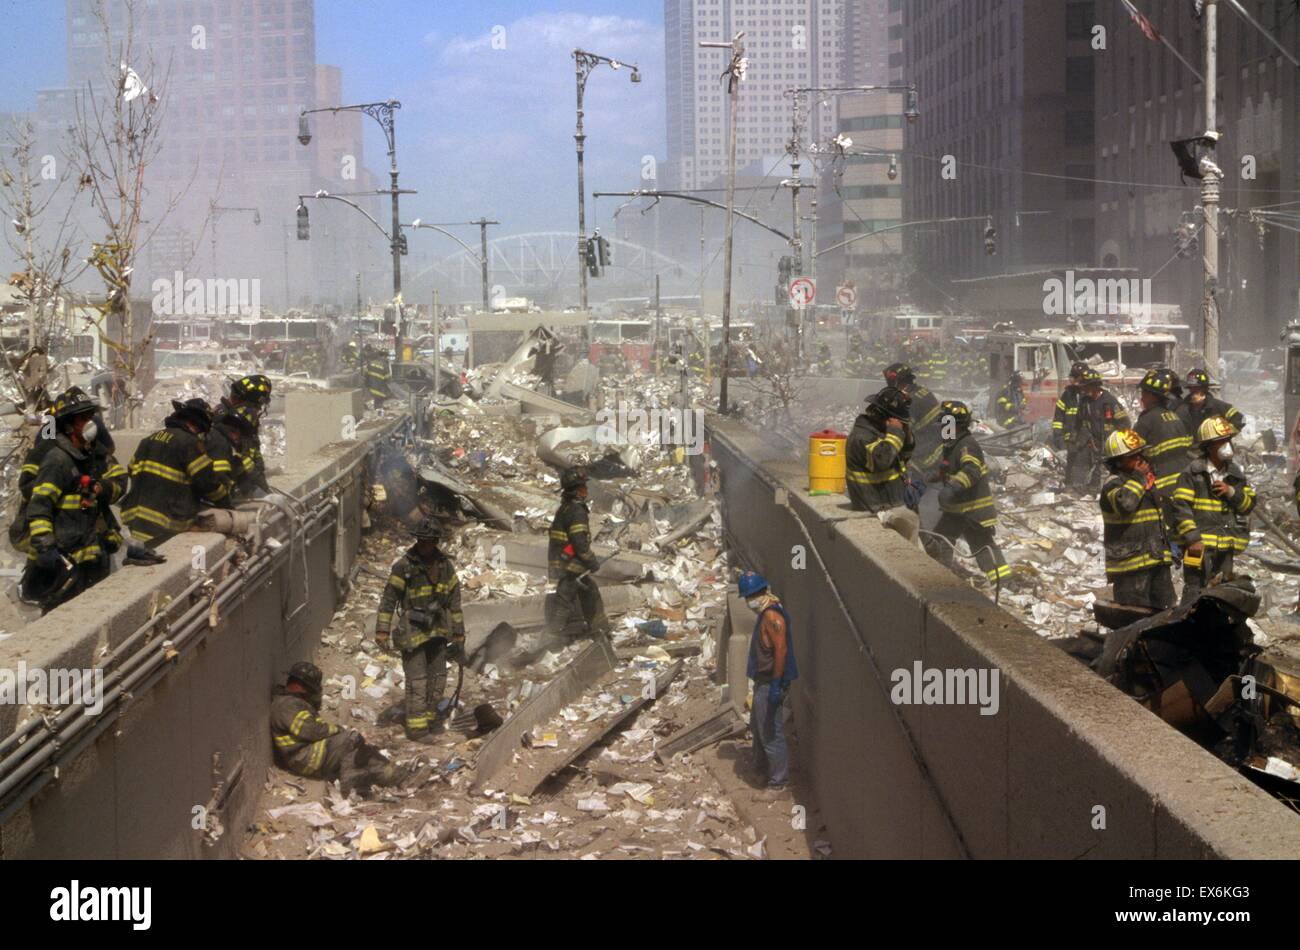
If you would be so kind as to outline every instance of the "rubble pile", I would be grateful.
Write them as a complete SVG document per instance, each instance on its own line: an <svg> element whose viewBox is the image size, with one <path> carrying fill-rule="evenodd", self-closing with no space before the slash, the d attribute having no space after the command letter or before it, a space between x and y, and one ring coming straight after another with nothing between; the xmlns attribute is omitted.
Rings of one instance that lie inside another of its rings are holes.
<svg viewBox="0 0 1300 950"><path fill-rule="evenodd" d="M380 650L372 635L390 564L412 543L404 529L414 512L370 510L375 529L363 539L360 571L346 604L323 633L316 661L326 673L323 718L359 730L414 775L399 788L376 789L368 800L274 770L243 852L250 857L361 859L534 856L751 859L772 856L808 856L809 844L789 829L789 801L738 805L755 793L736 778L735 746L659 762L655 746L717 711L715 635L725 615L729 580L717 503L698 494L683 454L658 445L652 432L629 437L637 468L590 484L593 550L608 561L598 575L612 623L616 667L528 734L505 766L479 787L474 768L479 749L490 739L454 717L487 705L507 721L592 645L586 640L547 653L541 635L548 532L558 499L558 470L543 454L579 453L553 462L599 461L611 432L586 445L545 438L565 423L556 416L522 415L509 399L489 397L439 402L429 439L416 441L408 460L424 486L453 491L467 501L444 548L457 564L470 648L505 610L519 634L511 656L464 669L458 704L434 747L417 746L405 740L399 711L405 685L400 657ZM675 405L675 384L642 378L606 383L606 405ZM673 674L659 698L644 698L645 682ZM458 670L452 663L445 698L456 691ZM473 509L491 512L490 521L465 514Z"/></svg>

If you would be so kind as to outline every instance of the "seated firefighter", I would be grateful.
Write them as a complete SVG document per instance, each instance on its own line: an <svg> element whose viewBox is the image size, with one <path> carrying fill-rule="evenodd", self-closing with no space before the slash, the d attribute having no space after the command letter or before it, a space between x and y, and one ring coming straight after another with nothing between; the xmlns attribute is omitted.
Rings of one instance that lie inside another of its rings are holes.
<svg viewBox="0 0 1300 950"><path fill-rule="evenodd" d="M100 434L95 418L101 407L76 386L59 397L52 410L56 434L40 452L38 468L30 483L30 496L24 510L29 549L28 562L22 578L23 596L39 603L44 614L109 576L111 555L121 546L116 520L109 507L126 491L127 474L110 453L95 450Z"/></svg>
<svg viewBox="0 0 1300 950"><path fill-rule="evenodd" d="M270 724L275 762L280 767L296 775L328 781L338 779L344 795L355 789L364 794L372 786L390 786L399 784L403 777L402 770L392 764L358 732L325 722L319 715L322 697L322 671L313 664L301 661L291 668L283 685L275 688L270 715Z"/></svg>
<svg viewBox="0 0 1300 950"><path fill-rule="evenodd" d="M587 475L582 469L570 468L561 473L562 500L550 527L548 550L548 573L556 588L547 620L547 632L550 639L570 639L588 635L608 635L610 628L599 589L592 576L601 566L590 545L591 539L589 521Z"/></svg>
<svg viewBox="0 0 1300 950"><path fill-rule="evenodd" d="M229 507L230 480L219 472L206 450L205 438L212 426L212 413L204 400L196 398L183 402L172 400L173 412L164 422L164 427L140 442L130 466L131 488L122 504L124 522L135 538L154 549L177 534L191 529L201 506Z"/></svg>
<svg viewBox="0 0 1300 950"><path fill-rule="evenodd" d="M393 644L401 651L405 681L405 732L407 739L424 744L434 744L432 733L442 726L437 713L447 681L447 659L463 660L465 635L460 586L454 562L437 547L443 536L442 525L434 518L426 518L412 531L417 543L393 564L380 604L376 627L376 642L387 650L396 612L401 614Z"/></svg>

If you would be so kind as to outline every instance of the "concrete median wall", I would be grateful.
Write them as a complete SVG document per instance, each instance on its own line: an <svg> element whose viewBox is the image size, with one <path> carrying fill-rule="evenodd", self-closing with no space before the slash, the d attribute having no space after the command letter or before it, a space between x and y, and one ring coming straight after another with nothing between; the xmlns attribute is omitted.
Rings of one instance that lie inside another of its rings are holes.
<svg viewBox="0 0 1300 950"><path fill-rule="evenodd" d="M294 661L311 658L320 631L328 624L339 602L360 540L366 457L396 422L360 428L355 441L329 445L272 479L276 487L301 496L341 475L327 492L338 500L305 548L285 543L286 554L249 586L248 596L224 610L198 646L177 658L157 684L128 699L121 714L102 734L59 770L58 776L0 824L0 858L232 858L272 759L267 723L272 687ZM143 624L159 604L180 594L196 576L191 567L198 551L213 565L234 541L217 534L183 534L161 546L168 563L157 567L127 568L0 644L0 669L90 667ZM195 827L195 809L208 805L218 782L242 763L242 775L217 813L226 832L210 845ZM0 703L0 737L8 736L27 709ZM165 632L153 638L160 649Z"/></svg>
<svg viewBox="0 0 1300 950"><path fill-rule="evenodd" d="M791 693L800 755L839 858L1300 858L1300 818L1068 656L867 514L850 512L845 497L809 497L802 462L776 457L762 438L738 423L713 417L708 424L712 457L719 465L726 532L738 560L766 575L791 612L800 676ZM982 716L979 705L897 705L891 699L894 670L912 670L918 661L926 670L997 670L999 685L997 714Z"/></svg>

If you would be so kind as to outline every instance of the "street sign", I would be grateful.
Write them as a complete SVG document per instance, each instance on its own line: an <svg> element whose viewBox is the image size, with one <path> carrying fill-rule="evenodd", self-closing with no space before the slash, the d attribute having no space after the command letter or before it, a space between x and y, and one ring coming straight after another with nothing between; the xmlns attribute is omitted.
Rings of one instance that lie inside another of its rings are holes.
<svg viewBox="0 0 1300 950"><path fill-rule="evenodd" d="M789 298L792 306L798 309L808 308L816 301L816 283L813 279L806 277L796 277L791 280L789 287Z"/></svg>
<svg viewBox="0 0 1300 950"><path fill-rule="evenodd" d="M837 289L836 299L842 310L855 310L857 302L857 294L855 286L851 284L846 284Z"/></svg>

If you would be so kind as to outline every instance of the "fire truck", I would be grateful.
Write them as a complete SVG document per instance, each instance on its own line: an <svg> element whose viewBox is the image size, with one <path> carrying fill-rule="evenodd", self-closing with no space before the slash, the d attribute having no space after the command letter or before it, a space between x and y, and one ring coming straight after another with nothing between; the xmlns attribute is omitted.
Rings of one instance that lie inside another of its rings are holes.
<svg viewBox="0 0 1300 950"><path fill-rule="evenodd" d="M1033 332L996 330L988 335L985 343L988 359L990 393L996 393L1005 386L1013 372L1019 372L1025 380L1026 406L1025 417L1028 422L1052 418L1057 400L1067 385L1071 365L1075 362L1090 362L1102 375L1111 391L1137 387L1148 369L1161 366L1182 370L1178 363L1180 351L1177 337L1171 333L1118 329L1093 330L1053 329Z"/></svg>
<svg viewBox="0 0 1300 950"><path fill-rule="evenodd" d="M609 319L591 321L589 326L590 340L588 357L593 365L599 365L602 357L608 354L621 353L628 366L636 365L647 371L651 368L653 353L653 322L646 320L631 320Z"/></svg>

